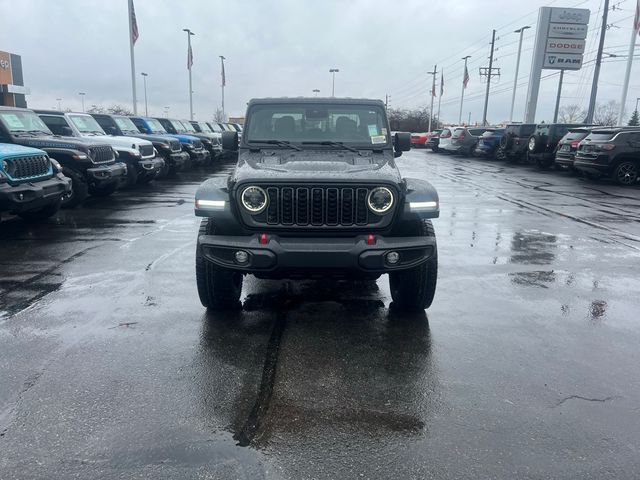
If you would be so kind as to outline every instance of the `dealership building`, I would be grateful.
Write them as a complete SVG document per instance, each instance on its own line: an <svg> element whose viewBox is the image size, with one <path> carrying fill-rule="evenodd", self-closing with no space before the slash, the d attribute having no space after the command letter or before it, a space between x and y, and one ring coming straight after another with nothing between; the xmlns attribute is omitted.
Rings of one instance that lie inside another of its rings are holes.
<svg viewBox="0 0 640 480"><path fill-rule="evenodd" d="M0 51L0 105L4 106L27 107L26 97L30 92L24 85L21 57L17 55L6 52Z"/></svg>

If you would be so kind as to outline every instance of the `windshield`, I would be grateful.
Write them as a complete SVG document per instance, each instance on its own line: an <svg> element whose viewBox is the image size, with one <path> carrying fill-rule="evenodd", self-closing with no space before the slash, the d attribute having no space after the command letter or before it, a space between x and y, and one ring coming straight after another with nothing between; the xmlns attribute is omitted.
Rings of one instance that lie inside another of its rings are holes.
<svg viewBox="0 0 640 480"><path fill-rule="evenodd" d="M129 118L125 117L114 117L114 120L118 127L124 132L134 132L139 133L139 131L135 125Z"/></svg>
<svg viewBox="0 0 640 480"><path fill-rule="evenodd" d="M207 124L211 129L214 132L220 133L224 130L218 124L214 123L211 124L207 123Z"/></svg>
<svg viewBox="0 0 640 480"><path fill-rule="evenodd" d="M186 133L186 129L185 128L181 122L176 120L168 120L168 121L178 133Z"/></svg>
<svg viewBox="0 0 640 480"><path fill-rule="evenodd" d="M194 127L188 122L186 121L182 121L180 122L183 127L183 130L189 133L196 133L196 131Z"/></svg>
<svg viewBox="0 0 640 480"><path fill-rule="evenodd" d="M106 135L104 131L96 121L94 118L88 115L69 115L70 119L77 129L82 133L90 133L102 135Z"/></svg>
<svg viewBox="0 0 640 480"><path fill-rule="evenodd" d="M198 122L198 126L200 127L202 131L208 133L212 133L212 131L206 123L202 122Z"/></svg>
<svg viewBox="0 0 640 480"><path fill-rule="evenodd" d="M5 126L9 131L14 133L25 132L31 132L38 131L52 135L52 133L42 120L33 112L29 111L12 110L0 112L0 118Z"/></svg>
<svg viewBox="0 0 640 480"><path fill-rule="evenodd" d="M146 119L147 124L150 129L154 133L166 134L167 132L166 131L159 121L155 119Z"/></svg>
<svg viewBox="0 0 640 480"><path fill-rule="evenodd" d="M304 142L340 142L364 145L386 145L389 140L384 112L381 107L368 105L320 104L297 104L254 105L250 110L245 137L249 143L273 140L299 143Z"/></svg>

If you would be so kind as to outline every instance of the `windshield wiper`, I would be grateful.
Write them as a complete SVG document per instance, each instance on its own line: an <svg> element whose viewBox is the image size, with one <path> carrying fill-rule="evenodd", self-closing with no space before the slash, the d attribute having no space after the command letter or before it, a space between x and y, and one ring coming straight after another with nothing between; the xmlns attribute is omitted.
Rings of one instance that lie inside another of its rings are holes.
<svg viewBox="0 0 640 480"><path fill-rule="evenodd" d="M31 134L43 134L49 136L53 135L50 132L42 130L29 130L28 133Z"/></svg>
<svg viewBox="0 0 640 480"><path fill-rule="evenodd" d="M345 145L344 142L330 141L304 141L306 142L301 142L302 144L319 145L324 145L338 147L357 153L361 153L358 149Z"/></svg>
<svg viewBox="0 0 640 480"><path fill-rule="evenodd" d="M281 140L261 140L257 141L249 141L249 143L259 143L275 145L286 147L299 151L303 151L301 150L303 149L298 146L293 144L289 141Z"/></svg>

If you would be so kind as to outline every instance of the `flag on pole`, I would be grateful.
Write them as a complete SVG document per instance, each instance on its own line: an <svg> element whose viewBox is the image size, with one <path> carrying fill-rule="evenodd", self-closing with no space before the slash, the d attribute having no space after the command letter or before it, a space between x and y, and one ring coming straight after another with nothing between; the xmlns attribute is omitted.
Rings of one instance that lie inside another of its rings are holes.
<svg viewBox="0 0 640 480"><path fill-rule="evenodd" d="M189 43L188 50L187 69L190 70L193 64L193 55L191 46Z"/></svg>
<svg viewBox="0 0 640 480"><path fill-rule="evenodd" d="M443 72L441 72L441 76L440 91L440 96L442 96L444 92L444 81Z"/></svg>
<svg viewBox="0 0 640 480"><path fill-rule="evenodd" d="M222 83L221 85L222 87L226 86L226 80L224 63L224 59L222 57L221 59L222 68L221 71L221 79Z"/></svg>
<svg viewBox="0 0 640 480"><path fill-rule="evenodd" d="M635 15L634 24L634 28L637 34L640 35L640 0L637 0L636 12Z"/></svg>
<svg viewBox="0 0 640 480"><path fill-rule="evenodd" d="M129 0L130 4L130 13L131 35L132 37L131 40L134 45L139 37L139 32L136 17L133 1L134 0Z"/></svg>
<svg viewBox="0 0 640 480"><path fill-rule="evenodd" d="M465 67L463 83L465 90L469 81L469 75L467 67L466 68L466 64Z"/></svg>

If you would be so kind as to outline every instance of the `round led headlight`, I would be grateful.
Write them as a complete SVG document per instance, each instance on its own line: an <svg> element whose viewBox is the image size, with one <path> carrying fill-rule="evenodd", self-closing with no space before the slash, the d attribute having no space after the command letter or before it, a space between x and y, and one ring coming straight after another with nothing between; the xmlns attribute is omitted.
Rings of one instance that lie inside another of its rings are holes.
<svg viewBox="0 0 640 480"><path fill-rule="evenodd" d="M369 193L367 199L368 208L375 214L385 214L391 209L394 203L394 196L390 189L383 187L375 187Z"/></svg>
<svg viewBox="0 0 640 480"><path fill-rule="evenodd" d="M242 204L247 211L253 215L261 213L267 206L268 201L266 192L261 188L257 186L249 186L244 189L241 195L241 200Z"/></svg>

